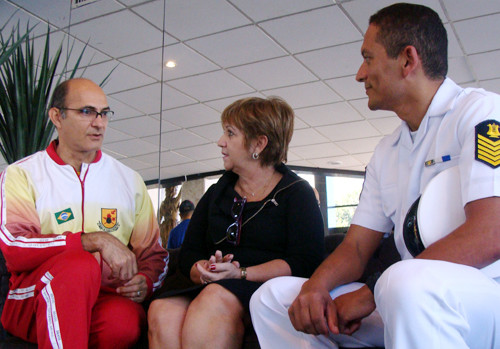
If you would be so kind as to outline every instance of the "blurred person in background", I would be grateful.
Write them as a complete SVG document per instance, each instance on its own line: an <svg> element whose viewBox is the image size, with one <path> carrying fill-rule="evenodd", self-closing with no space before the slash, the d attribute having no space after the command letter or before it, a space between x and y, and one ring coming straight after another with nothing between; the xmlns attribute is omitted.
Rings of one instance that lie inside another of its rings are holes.
<svg viewBox="0 0 500 349"><path fill-rule="evenodd" d="M178 248L182 245L185 235L185 233L193 213L196 206L192 202L188 200L183 200L179 206L179 213L181 220L179 224L170 231L168 240L167 249L173 249Z"/></svg>

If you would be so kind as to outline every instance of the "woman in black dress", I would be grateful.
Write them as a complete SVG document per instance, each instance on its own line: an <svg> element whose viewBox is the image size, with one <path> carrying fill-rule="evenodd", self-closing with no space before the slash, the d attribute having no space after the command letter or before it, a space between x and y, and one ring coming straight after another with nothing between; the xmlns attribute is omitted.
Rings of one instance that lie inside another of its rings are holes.
<svg viewBox="0 0 500 349"><path fill-rule="evenodd" d="M236 101L224 110L221 117L223 133L217 144L222 150L225 172L219 181L208 190L198 204L188 227L179 258L179 268L184 275L192 281L193 286L182 290L169 291L157 296L150 306L148 314L150 348L241 348L245 325L249 318L248 305L251 295L264 282L274 277L291 275L309 277L322 260L324 235L322 219L314 192L309 184L287 168L284 163L287 159L288 146L293 134L294 111L285 101L276 97L265 99L252 97Z"/></svg>

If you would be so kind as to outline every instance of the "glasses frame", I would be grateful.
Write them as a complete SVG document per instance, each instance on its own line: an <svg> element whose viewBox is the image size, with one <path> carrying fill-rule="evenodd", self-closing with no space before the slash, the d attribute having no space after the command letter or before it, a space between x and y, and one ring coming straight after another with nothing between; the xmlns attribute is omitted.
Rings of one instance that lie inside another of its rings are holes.
<svg viewBox="0 0 500 349"><path fill-rule="evenodd" d="M240 242L242 223L242 218L244 207L247 201L246 197L239 199L235 196L231 210L232 215L235 220L232 224L230 224L226 230L226 238L227 242L233 245L237 246Z"/></svg>
<svg viewBox="0 0 500 349"><path fill-rule="evenodd" d="M97 119L98 116L101 116L101 119L106 120L110 120L114 117L114 112L110 110L103 110L100 112L94 109L90 108L72 108L60 107L62 108L57 108L62 111L66 110L77 111L86 119L91 120ZM95 117L88 117L88 115L93 115L91 114L95 114Z"/></svg>

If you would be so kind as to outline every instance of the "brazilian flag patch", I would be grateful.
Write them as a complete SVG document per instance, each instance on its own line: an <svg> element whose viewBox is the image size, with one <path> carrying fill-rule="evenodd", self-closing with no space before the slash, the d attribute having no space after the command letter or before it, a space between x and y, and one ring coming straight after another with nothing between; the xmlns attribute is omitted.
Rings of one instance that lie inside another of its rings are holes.
<svg viewBox="0 0 500 349"><path fill-rule="evenodd" d="M57 221L58 224L62 224L66 222L74 219L74 216L72 211L70 207L66 209L55 213L55 217Z"/></svg>
<svg viewBox="0 0 500 349"><path fill-rule="evenodd" d="M497 168L500 164L500 132L499 128L500 124L497 120L487 120L476 125L475 130L476 139L475 140L476 147L475 154L475 159L493 168Z"/></svg>

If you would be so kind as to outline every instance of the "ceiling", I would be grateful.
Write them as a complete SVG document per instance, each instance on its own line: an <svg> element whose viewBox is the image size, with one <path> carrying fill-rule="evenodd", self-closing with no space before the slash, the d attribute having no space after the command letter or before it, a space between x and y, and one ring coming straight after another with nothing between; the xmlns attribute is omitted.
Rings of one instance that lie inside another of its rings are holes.
<svg viewBox="0 0 500 349"><path fill-rule="evenodd" d="M220 113L228 104L241 97L279 95L290 103L297 115L295 129L288 156L288 164L306 167L363 171L376 145L383 136L391 133L400 121L391 111L369 111L363 85L355 81L355 75L361 63L360 48L370 14L395 1L377 0L129 0L99 0L73 9L69 0L0 0L0 24L38 24L35 29L36 47L42 48L44 33L50 23L52 50L62 41L66 57L67 47L73 44L75 53L68 58L73 63L84 46L88 42L84 55L82 75L99 83L114 68L110 81L104 87L110 106L116 113L106 132L104 151L141 173L145 180L165 179L223 170L220 150L216 143L221 134ZM500 92L500 48L500 0L427 0L414 2L432 7L442 18L449 35L449 76L462 86L477 86ZM172 69L164 67L163 61L176 60L177 66Z"/></svg>

